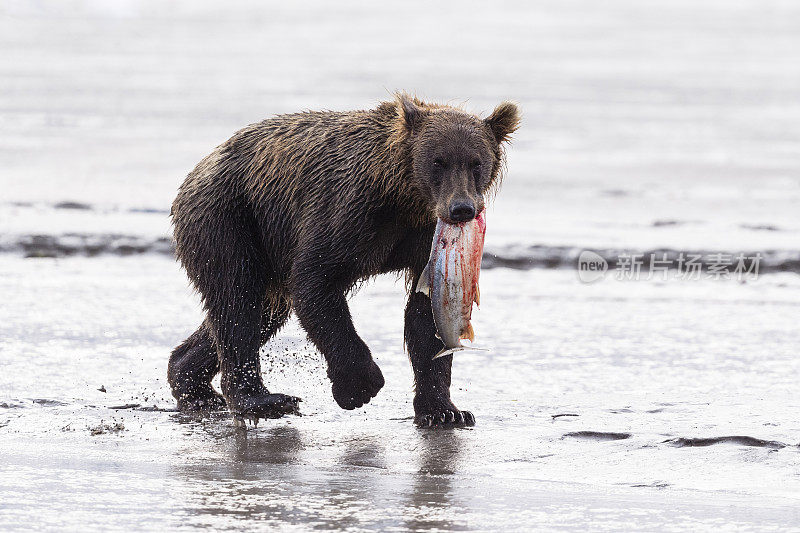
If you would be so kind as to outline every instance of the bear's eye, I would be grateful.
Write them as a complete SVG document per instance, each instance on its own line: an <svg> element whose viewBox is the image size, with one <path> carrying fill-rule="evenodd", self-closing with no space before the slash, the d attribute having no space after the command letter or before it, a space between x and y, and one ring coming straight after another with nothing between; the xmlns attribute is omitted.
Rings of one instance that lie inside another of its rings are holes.
<svg viewBox="0 0 800 533"><path fill-rule="evenodd" d="M470 165L473 175L474 180L475 178L476 185L479 185L481 180L482 166L480 160L474 160Z"/></svg>
<svg viewBox="0 0 800 533"><path fill-rule="evenodd" d="M439 158L438 158L433 161L432 166L431 178L434 185L437 186L441 185L443 171L446 170L447 165L445 161Z"/></svg>

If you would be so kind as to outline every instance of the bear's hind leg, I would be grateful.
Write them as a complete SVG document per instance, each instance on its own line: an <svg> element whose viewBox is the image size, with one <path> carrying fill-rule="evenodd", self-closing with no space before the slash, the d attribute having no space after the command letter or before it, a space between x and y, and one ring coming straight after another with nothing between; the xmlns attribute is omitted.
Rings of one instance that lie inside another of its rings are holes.
<svg viewBox="0 0 800 533"><path fill-rule="evenodd" d="M282 394L271 394L262 381L259 354L262 336L271 330L279 328L273 324L263 324L267 327L262 329L262 314L265 304L266 287L263 281L264 272L259 270L256 263L243 258L229 258L215 283L228 291L207 290L205 300L210 328L214 337L220 364L222 391L229 409L237 420L248 419L256 421L260 418L278 418L286 414L299 414L299 398Z"/></svg>
<svg viewBox="0 0 800 533"><path fill-rule="evenodd" d="M168 380L180 411L218 410L225 408L225 402L222 396L213 389L210 382L219 371L219 359L207 327L203 324L189 337L180 345L174 349L169 359L168 372Z"/></svg>
<svg viewBox="0 0 800 533"><path fill-rule="evenodd" d="M288 299L282 296L275 296L273 297L268 297L263 307L261 326L260 345L263 346L284 326L291 312L291 306Z"/></svg>
<svg viewBox="0 0 800 533"><path fill-rule="evenodd" d="M173 220L177 255L194 285L202 297L206 315L205 326L216 350L221 378L221 390L228 408L237 420L279 417L287 413L297 413L299 399L281 394L271 394L262 381L259 356L262 327L262 314L270 287L269 282L277 279L268 261L259 230L247 207L235 203L225 204L222 210L201 202L187 193L190 197L177 199ZM208 190L202 194L214 194Z"/></svg>

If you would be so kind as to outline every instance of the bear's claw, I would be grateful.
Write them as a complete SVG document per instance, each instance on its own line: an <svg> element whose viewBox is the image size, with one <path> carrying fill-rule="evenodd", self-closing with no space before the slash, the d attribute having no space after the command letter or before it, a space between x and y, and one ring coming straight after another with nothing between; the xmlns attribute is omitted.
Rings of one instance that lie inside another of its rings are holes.
<svg viewBox="0 0 800 533"><path fill-rule="evenodd" d="M417 426L422 427L445 426L475 426L475 417L470 411L447 410L440 412L415 416L415 422Z"/></svg>

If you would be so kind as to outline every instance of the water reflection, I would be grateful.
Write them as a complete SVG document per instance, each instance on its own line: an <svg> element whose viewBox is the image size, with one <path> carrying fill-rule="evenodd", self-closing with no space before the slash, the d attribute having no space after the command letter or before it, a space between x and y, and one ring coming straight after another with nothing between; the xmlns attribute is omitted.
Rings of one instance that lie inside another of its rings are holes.
<svg viewBox="0 0 800 533"><path fill-rule="evenodd" d="M349 467L360 467L386 469L387 465L384 457L385 451L384 447L380 440L373 436L369 435L348 441L345 445L343 452L338 461L339 465L349 470Z"/></svg>
<svg viewBox="0 0 800 533"><path fill-rule="evenodd" d="M424 430L396 428L395 438L388 442L384 433L364 432L345 439L328 441L313 427L297 427L287 424L251 431L234 431L225 423L213 422L204 424L195 422L186 438L188 446L173 463L173 473L181 482L175 497L181 508L181 515L192 515L194 523L221 524L237 529L250 527L256 519L262 524L302 524L308 527L403 529L458 528L463 525L459 519L466 504L455 492L469 442L468 433L461 430Z"/></svg>
<svg viewBox="0 0 800 533"><path fill-rule="evenodd" d="M454 492L454 481L463 460L465 446L467 442L463 431L458 429L443 429L437 430L419 429L420 443L416 450L417 471L407 497L405 527L411 530L436 528L447 529L459 528L453 518L459 514L453 509L458 505Z"/></svg>
<svg viewBox="0 0 800 533"><path fill-rule="evenodd" d="M299 455L305 447L300 431L296 428L291 426L279 426L271 428L267 432L239 430L234 431L229 443L233 458L243 466L251 464L281 464L286 465L297 464Z"/></svg>
<svg viewBox="0 0 800 533"><path fill-rule="evenodd" d="M184 450L172 468L175 477L181 481L175 499L182 507L182 515L192 515L194 522L210 525L221 524L238 529L249 529L255 520L282 523L300 522L310 520L307 513L293 505L294 492L304 484L296 478L295 467L300 463L300 455L306 446L300 430L288 425L275 426L267 430L249 431L233 430L228 421L199 424L187 442L191 448Z"/></svg>

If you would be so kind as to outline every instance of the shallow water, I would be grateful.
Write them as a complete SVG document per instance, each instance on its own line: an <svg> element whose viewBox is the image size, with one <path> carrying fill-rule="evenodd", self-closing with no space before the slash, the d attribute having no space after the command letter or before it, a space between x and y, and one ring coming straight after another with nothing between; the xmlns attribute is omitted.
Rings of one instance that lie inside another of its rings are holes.
<svg viewBox="0 0 800 533"><path fill-rule="evenodd" d="M655 530L797 530L800 525L800 416L798 411L800 276L800 155L800 7L791 1L542 2L391 4L238 2L44 1L0 5L0 498L0 530L268 529ZM485 113L504 98L520 102L525 120L510 149L505 186L488 214L487 249L497 265L569 267L580 250L764 251L776 271L753 281L579 282L574 270L492 268L482 273L482 308L473 315L478 344L491 351L456 354L453 399L478 417L475 428L421 430L412 426L412 375L402 344L403 284L387 276L365 286L351 301L357 326L387 378L387 385L366 408L344 413L334 405L322 361L293 320L261 355L269 388L303 397L302 414L237 432L227 417L195 418L176 413L165 379L168 353L202 320L198 302L170 254L168 210L178 184L195 163L238 128L273 114L310 108L348 109L372 106L398 88Z"/></svg>
<svg viewBox="0 0 800 533"><path fill-rule="evenodd" d="M602 528L710 527L716 524L753 529L796 525L800 519L800 410L796 392L800 338L795 319L800 302L800 283L794 274L766 276L755 283L677 282L661 284L608 281L586 286L568 271L486 271L482 277L484 301L474 320L478 341L491 352L458 353L454 365L455 404L473 410L479 423L471 429L421 430L412 426L412 374L402 347L402 283L386 276L362 289L351 301L356 323L388 380L385 389L365 408L346 413L333 405L322 362L293 321L262 354L269 388L303 397L303 416L265 422L246 432L235 430L228 418L198 419L172 412L140 409L174 407L165 380L167 353L201 320L198 306L175 263L161 257L30 260L0 257L1 289L18 307L2 307L0 397L0 523L6 528L33 526L127 529L216 527L249 529L255 519L271 525L309 527L482 529L562 526Z"/></svg>

